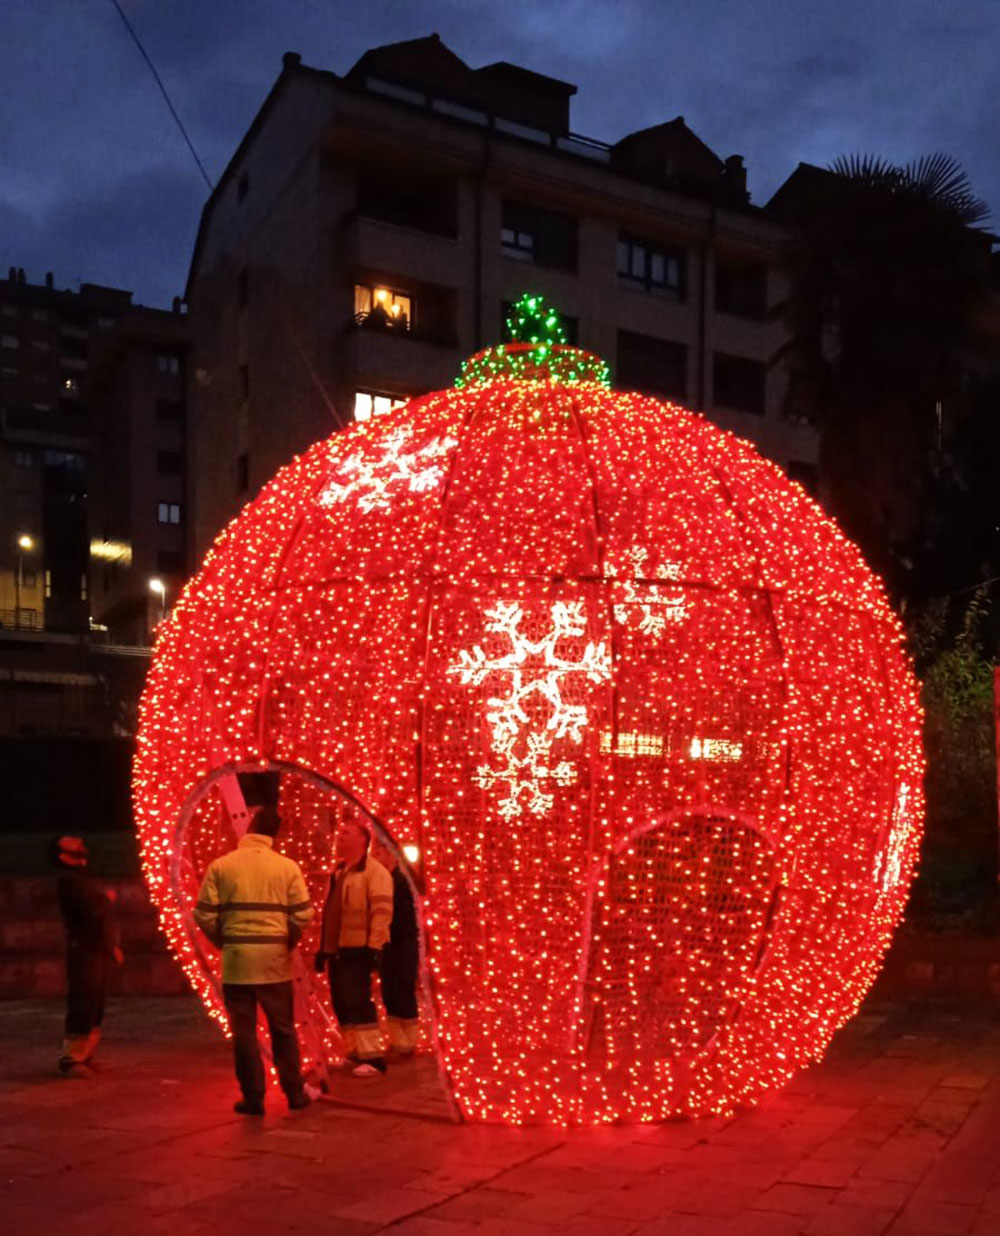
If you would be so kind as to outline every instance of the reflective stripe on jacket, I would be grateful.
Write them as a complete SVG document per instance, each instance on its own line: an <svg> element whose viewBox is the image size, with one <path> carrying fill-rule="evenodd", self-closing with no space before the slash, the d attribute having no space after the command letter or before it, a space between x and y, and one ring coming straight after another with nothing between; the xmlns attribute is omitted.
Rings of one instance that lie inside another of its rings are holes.
<svg viewBox="0 0 1000 1236"><path fill-rule="evenodd" d="M393 905L393 883L389 871L375 859L367 856L351 869L337 868L332 876L324 910L321 948L324 954L333 954L341 949L366 947L380 950L388 941Z"/></svg>
<svg viewBox="0 0 1000 1236"><path fill-rule="evenodd" d="M292 978L291 953L314 914L300 869L294 861L274 851L272 838L250 832L241 839L236 849L212 862L206 872L194 911L194 920L211 941L222 947L222 982L240 984L284 982Z"/></svg>

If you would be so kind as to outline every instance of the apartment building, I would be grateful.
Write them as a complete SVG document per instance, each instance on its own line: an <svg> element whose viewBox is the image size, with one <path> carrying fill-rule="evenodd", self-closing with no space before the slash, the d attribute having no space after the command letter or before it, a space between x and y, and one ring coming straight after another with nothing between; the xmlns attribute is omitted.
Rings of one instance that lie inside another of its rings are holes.
<svg viewBox="0 0 1000 1236"><path fill-rule="evenodd" d="M451 384L464 357L501 338L506 307L525 291L541 293L561 311L570 339L610 361L616 385L668 396L743 434L802 479L810 480L817 450L812 431L780 420L782 374L767 365L781 338L767 310L781 294L777 269L783 231L749 200L742 158L714 154L679 117L608 144L577 135L570 127L570 101L577 87L503 62L473 70L434 36L369 50L344 76L306 66L292 53L204 209L186 291L191 331L192 550L200 556L218 530L283 462L342 425L372 417L408 396Z"/></svg>
<svg viewBox="0 0 1000 1236"><path fill-rule="evenodd" d="M87 520L87 489L90 446L89 418L84 391L93 344L131 307L131 292L85 283L76 291L55 289L52 273L40 284L28 283L24 270L11 267L6 280L0 280L0 630L86 632L89 626L89 534Z"/></svg>
<svg viewBox="0 0 1000 1236"><path fill-rule="evenodd" d="M188 342L187 321L177 302L172 312L136 306L102 337L95 349L86 393L90 405L93 460L89 509L91 612L95 625L106 630L109 642L121 645L149 645L157 625L176 597L186 577L185 520L187 506L185 377Z"/></svg>

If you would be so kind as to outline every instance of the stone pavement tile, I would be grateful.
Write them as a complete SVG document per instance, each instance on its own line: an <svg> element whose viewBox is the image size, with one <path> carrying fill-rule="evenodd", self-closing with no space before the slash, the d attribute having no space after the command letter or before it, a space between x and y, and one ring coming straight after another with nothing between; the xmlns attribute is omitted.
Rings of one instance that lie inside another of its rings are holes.
<svg viewBox="0 0 1000 1236"><path fill-rule="evenodd" d="M941 1158L934 1163L920 1184L914 1199L921 1202L947 1202L980 1206L985 1198L997 1169L998 1156L995 1147L989 1155L972 1155L964 1153L960 1147L952 1143Z"/></svg>
<svg viewBox="0 0 1000 1236"><path fill-rule="evenodd" d="M378 1170L374 1166L367 1170L361 1168L358 1173L365 1195L361 1199L342 1206L335 1206L331 1212L343 1218L388 1224L441 1203L441 1194L427 1193L405 1188L383 1188L378 1178Z"/></svg>
<svg viewBox="0 0 1000 1236"><path fill-rule="evenodd" d="M802 1230L802 1236L884 1236L895 1216L895 1210L852 1205L834 1200L805 1220Z"/></svg>
<svg viewBox="0 0 1000 1236"><path fill-rule="evenodd" d="M570 1224L567 1224L565 1230L568 1236L633 1236L643 1221L633 1218L613 1217L598 1211L597 1213L588 1213L576 1215Z"/></svg>
<svg viewBox="0 0 1000 1236"><path fill-rule="evenodd" d="M853 1149L838 1153L838 1147L824 1147L787 1169L783 1175L783 1180L788 1183L838 1188L846 1186L869 1156L871 1151Z"/></svg>
<svg viewBox="0 0 1000 1236"><path fill-rule="evenodd" d="M878 1209L899 1210L912 1198L917 1198L912 1181L897 1181L855 1176L840 1192L837 1199L841 1203Z"/></svg>
<svg viewBox="0 0 1000 1236"><path fill-rule="evenodd" d="M716 1180L706 1179L694 1187L689 1186L681 1191L673 1208L677 1212L722 1218L738 1214L754 1205L763 1192L755 1185L740 1185L721 1178Z"/></svg>
<svg viewBox="0 0 1000 1236"><path fill-rule="evenodd" d="M590 1207L591 1197L580 1192L569 1192L552 1189L522 1199L505 1211L505 1217L514 1220L526 1220L534 1222L549 1223L562 1222L569 1226L574 1226L575 1217Z"/></svg>
<svg viewBox="0 0 1000 1236"><path fill-rule="evenodd" d="M923 1203L913 1202L905 1208L888 1230L887 1236L967 1236L980 1213L979 1207L946 1203Z"/></svg>
<svg viewBox="0 0 1000 1236"><path fill-rule="evenodd" d="M675 1213L672 1212L650 1221L636 1229L636 1236L720 1236L720 1221L718 1217Z"/></svg>
<svg viewBox="0 0 1000 1236"><path fill-rule="evenodd" d="M981 1091L986 1089L993 1079L991 1074L984 1072L979 1072L968 1070L956 1070L943 1077L941 1081L942 1086L958 1090Z"/></svg>
<svg viewBox="0 0 1000 1236"><path fill-rule="evenodd" d="M386 1228L379 1228L378 1232L386 1232L388 1236L462 1236L480 1229L472 1227L465 1221L444 1220L418 1215L405 1219Z"/></svg>
<svg viewBox="0 0 1000 1236"><path fill-rule="evenodd" d="M481 1187L455 1196L432 1207L427 1213L429 1217L444 1220L457 1220L472 1223L503 1215L511 1208L524 1200L524 1194L491 1187Z"/></svg>
<svg viewBox="0 0 1000 1236"><path fill-rule="evenodd" d="M729 1219L719 1228L718 1236L800 1236L802 1229L802 1216L757 1210L744 1212Z"/></svg>
<svg viewBox="0 0 1000 1236"><path fill-rule="evenodd" d="M490 1218L473 1228L465 1229L470 1233L474 1232L476 1236L565 1236L567 1228L561 1223L542 1223L525 1220L513 1221L505 1218Z"/></svg>
<svg viewBox="0 0 1000 1236"><path fill-rule="evenodd" d="M783 1181L760 1193L753 1204L752 1209L799 1215L811 1215L829 1203L836 1194L835 1190L828 1187L791 1183Z"/></svg>

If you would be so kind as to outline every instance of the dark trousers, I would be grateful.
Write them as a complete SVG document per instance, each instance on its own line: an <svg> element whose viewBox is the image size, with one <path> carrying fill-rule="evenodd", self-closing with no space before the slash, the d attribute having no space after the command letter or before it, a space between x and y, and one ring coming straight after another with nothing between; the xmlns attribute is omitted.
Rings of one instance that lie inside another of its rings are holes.
<svg viewBox="0 0 1000 1236"><path fill-rule="evenodd" d="M329 960L329 979L332 1005L344 1045L345 1054L367 1061L382 1059L381 1039L376 1008L372 996L372 969L371 956L368 949L342 949Z"/></svg>
<svg viewBox="0 0 1000 1236"><path fill-rule="evenodd" d="M223 984L223 996L233 1040L236 1075L244 1097L251 1102L263 1101L266 1083L265 1072L257 1036L257 1010L259 1005L265 1015L271 1039L273 1059L282 1089L289 1098L297 1098L303 1090L299 1049L294 1020L293 985L290 981L262 984Z"/></svg>
<svg viewBox="0 0 1000 1236"><path fill-rule="evenodd" d="M416 989L419 954L416 946L396 946L389 944L383 949L381 975L381 993L387 1016L405 1021L415 1020L418 1016Z"/></svg>
<svg viewBox="0 0 1000 1236"><path fill-rule="evenodd" d="M65 1033L67 1038L85 1037L102 1025L110 972L110 959L104 952L92 949L70 947L67 952L67 981L68 991Z"/></svg>

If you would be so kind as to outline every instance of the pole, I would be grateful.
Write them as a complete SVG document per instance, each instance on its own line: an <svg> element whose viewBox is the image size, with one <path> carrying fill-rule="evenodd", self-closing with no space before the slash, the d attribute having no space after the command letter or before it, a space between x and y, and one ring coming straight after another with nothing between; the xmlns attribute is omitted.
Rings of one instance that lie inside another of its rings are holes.
<svg viewBox="0 0 1000 1236"><path fill-rule="evenodd" d="M23 580L23 552L19 549L17 560L17 568L15 576L15 629L20 629L21 592Z"/></svg>

